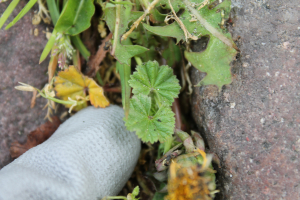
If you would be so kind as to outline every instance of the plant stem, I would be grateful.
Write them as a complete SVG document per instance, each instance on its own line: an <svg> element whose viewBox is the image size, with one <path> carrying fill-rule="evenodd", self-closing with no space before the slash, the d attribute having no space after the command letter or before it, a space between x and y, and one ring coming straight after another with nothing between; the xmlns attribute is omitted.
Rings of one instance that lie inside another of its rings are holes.
<svg viewBox="0 0 300 200"><path fill-rule="evenodd" d="M132 25L129 31L124 34L121 39L121 41L125 40L130 35L134 29L138 27L139 23L150 13L151 9L153 9L155 6L160 0L154 0L147 8L144 12L144 14L135 21Z"/></svg>
<svg viewBox="0 0 300 200"><path fill-rule="evenodd" d="M90 56L90 53L85 46L79 36L79 33L78 35L72 36L70 38L75 47L77 48L83 57L84 57L87 61Z"/></svg>
<svg viewBox="0 0 300 200"><path fill-rule="evenodd" d="M110 196L106 197L102 200L116 199L120 199L127 200L127 198L122 196Z"/></svg>
<svg viewBox="0 0 300 200"><path fill-rule="evenodd" d="M74 102L62 100L52 97L46 96L44 93L37 89L37 90L41 96L47 99L54 101L54 102L66 105L70 105L74 104Z"/></svg>
<svg viewBox="0 0 300 200"><path fill-rule="evenodd" d="M129 112L130 104L130 100L131 88L128 82L130 78L131 70L131 61L129 61L129 65L125 64L121 64L117 61L116 65L120 75L121 80L122 94L122 100L123 108L125 112L125 116L127 119Z"/></svg>
<svg viewBox="0 0 300 200"><path fill-rule="evenodd" d="M140 57L135 56L134 58L136 62L138 65L142 65L142 61Z"/></svg>

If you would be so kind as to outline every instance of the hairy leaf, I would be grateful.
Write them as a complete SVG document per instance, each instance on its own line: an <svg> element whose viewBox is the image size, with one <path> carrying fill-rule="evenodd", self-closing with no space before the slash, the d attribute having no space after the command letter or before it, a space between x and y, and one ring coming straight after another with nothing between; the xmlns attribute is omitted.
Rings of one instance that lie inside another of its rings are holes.
<svg viewBox="0 0 300 200"><path fill-rule="evenodd" d="M166 66L161 66L155 61L149 61L141 65L137 66L137 72L134 72L129 83L133 90L132 92L135 94L153 95L155 99L166 105L170 106L179 93L180 87L178 81L173 73L173 71L170 67Z"/></svg>
<svg viewBox="0 0 300 200"><path fill-rule="evenodd" d="M64 100L69 100L69 98L76 100L85 99L88 91L91 104L97 107L107 107L109 104L109 102L105 96L104 96L102 87L98 86L96 82L92 79L85 76L73 66L71 66L65 70L58 73L58 76L55 77L55 89L57 93L56 95L60 98ZM87 102L74 107L74 110L79 110L87 106ZM65 106L70 107L70 104Z"/></svg>
<svg viewBox="0 0 300 200"><path fill-rule="evenodd" d="M150 113L151 107L151 98L143 94L139 94L134 96L130 101L130 109L128 119L124 119L126 127L131 131L136 131L137 136L144 142L149 142L153 143L157 141L163 142L167 140L173 133L175 125L175 121L174 114L169 106L164 106L160 107L153 117Z"/></svg>
<svg viewBox="0 0 300 200"><path fill-rule="evenodd" d="M226 45L221 41L213 36L211 36L206 50L202 52L185 52L185 56L187 60L191 62L192 65L202 72L206 72L207 74L199 83L197 86L204 85L214 85L218 86L219 90L221 90L222 86L228 84L232 82L231 68L229 64L234 58L236 54L236 50L231 48Z"/></svg>
<svg viewBox="0 0 300 200"><path fill-rule="evenodd" d="M72 35L76 35L85 30L91 25L90 22L93 15L95 11L95 8L92 0L69 0L65 6L65 7L60 16L56 24L55 29L59 32Z"/></svg>

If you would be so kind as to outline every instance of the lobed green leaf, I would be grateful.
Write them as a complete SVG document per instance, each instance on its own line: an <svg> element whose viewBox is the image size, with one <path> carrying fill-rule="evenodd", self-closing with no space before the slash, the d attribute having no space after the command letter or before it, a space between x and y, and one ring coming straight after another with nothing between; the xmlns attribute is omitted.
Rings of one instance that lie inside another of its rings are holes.
<svg viewBox="0 0 300 200"><path fill-rule="evenodd" d="M170 67L166 66L159 66L158 62L154 61L149 61L142 65L137 66L137 71L132 74L129 83L133 90L133 94L153 95L155 99L166 105L171 106L174 100L174 98L178 97L180 86L177 79L175 75L173 75L173 71Z"/></svg>
<svg viewBox="0 0 300 200"><path fill-rule="evenodd" d="M130 101L130 109L128 118L124 119L126 127L131 131L136 131L137 136L144 142L149 142L153 143L157 141L163 142L167 140L167 138L171 137L174 131L175 121L174 114L169 106L164 106L160 107L158 111L157 111L153 117L150 113L151 107L151 98L143 94L139 94L134 96Z"/></svg>

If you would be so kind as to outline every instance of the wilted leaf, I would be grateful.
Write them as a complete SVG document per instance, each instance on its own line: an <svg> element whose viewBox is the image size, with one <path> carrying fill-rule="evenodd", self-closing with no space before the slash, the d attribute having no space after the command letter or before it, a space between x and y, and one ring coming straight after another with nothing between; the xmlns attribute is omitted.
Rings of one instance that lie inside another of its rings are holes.
<svg viewBox="0 0 300 200"><path fill-rule="evenodd" d="M153 117L150 113L151 107L151 98L145 95L140 94L133 97L130 101L130 109L128 119L124 119L126 127L131 131L136 131L137 136L144 142L149 142L153 143L157 141L163 142L173 134L175 121L174 114L169 106L164 106L160 107L158 111L157 111Z"/></svg>
<svg viewBox="0 0 300 200"><path fill-rule="evenodd" d="M57 93L56 95L60 98L64 100L69 100L69 98L74 100L85 99L89 93L89 98L92 105L96 107L105 107L109 105L109 102L105 96L104 96L102 87L98 86L96 82L92 79L85 76L80 72L73 66L71 66L65 70L58 73L58 76L55 77L55 89ZM86 102L74 107L74 110L79 110L87 106ZM69 107L72 105L67 105L65 106Z"/></svg>
<svg viewBox="0 0 300 200"><path fill-rule="evenodd" d="M206 72L207 74L199 83L197 86L204 85L214 85L218 86L219 90L221 90L222 86L231 83L232 79L230 62L233 60L237 52L233 49L224 44L223 42L213 36L211 36L207 47L205 51L201 52L185 52L185 56L187 60L191 62L192 65L202 72Z"/></svg>
<svg viewBox="0 0 300 200"><path fill-rule="evenodd" d="M131 79L129 83L133 90L132 92L135 94L154 95L154 98L157 98L160 102L164 102L164 104L170 106L179 93L180 87L178 81L173 73L173 71L170 67L166 66L161 66L155 61L150 61L140 66L141 65L137 66L137 72L135 72L131 75Z"/></svg>
<svg viewBox="0 0 300 200"><path fill-rule="evenodd" d="M20 143L16 141L12 143L10 149L10 153L12 158L17 158L31 148L36 146L42 143L46 140L54 133L61 123L61 122L58 117L54 116L53 118L52 116L52 122L48 121L40 126L35 130L29 133L28 137L27 135L27 140L25 144L20 144Z"/></svg>

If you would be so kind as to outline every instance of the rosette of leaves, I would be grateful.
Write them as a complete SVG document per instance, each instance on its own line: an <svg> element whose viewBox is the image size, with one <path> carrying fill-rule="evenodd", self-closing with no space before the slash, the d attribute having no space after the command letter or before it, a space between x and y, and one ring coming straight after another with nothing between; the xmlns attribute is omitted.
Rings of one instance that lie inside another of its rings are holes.
<svg viewBox="0 0 300 200"><path fill-rule="evenodd" d="M125 124L130 131L136 131L137 136L143 141L153 143L157 141L164 142L171 137L174 131L175 123L174 113L172 111L170 106L171 106L174 100L179 94L180 86L177 79L173 74L173 70L167 66L161 66L155 61L148 61L147 63L137 66L137 70L131 77L129 84L133 89L134 96L130 101L130 108L128 117L125 121Z"/></svg>

